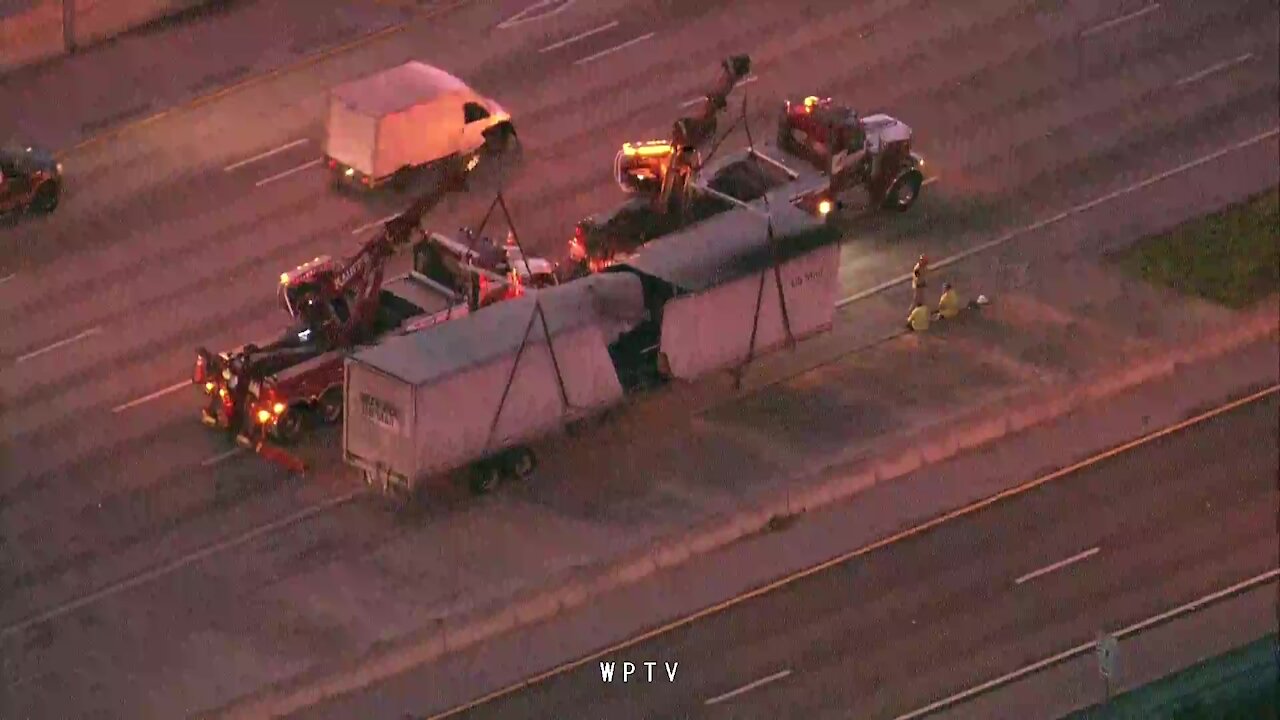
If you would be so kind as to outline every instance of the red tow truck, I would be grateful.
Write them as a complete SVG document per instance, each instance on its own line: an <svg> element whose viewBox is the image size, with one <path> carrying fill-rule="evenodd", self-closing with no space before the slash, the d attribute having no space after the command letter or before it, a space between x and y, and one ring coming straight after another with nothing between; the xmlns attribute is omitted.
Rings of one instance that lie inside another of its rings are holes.
<svg viewBox="0 0 1280 720"><path fill-rule="evenodd" d="M355 256L342 262L322 256L281 275L278 298L295 323L274 339L216 354L200 347L192 379L208 397L201 419L207 425L234 433L241 444L260 448L267 439L286 445L298 440L310 423L333 424L342 420L343 358L353 349L378 343L386 337L415 331L462 316L492 303L521 295L525 285L542 283L555 269L539 258L519 259L507 274L499 274L516 260L508 250L491 269L473 263L481 256L462 242L439 233L425 233L418 224L429 205L423 201L391 220ZM416 233L422 236L414 245L414 270L408 274L383 282L386 261ZM442 258L462 256L450 272L440 272Z"/></svg>
<svg viewBox="0 0 1280 720"><path fill-rule="evenodd" d="M810 96L799 102L785 101L778 119L777 142L779 150L807 161L829 178L829 194L834 199L854 187L865 186L873 206L900 211L908 210L917 199L924 180L923 159L912 151L912 128L887 114L860 116L856 111L829 98Z"/></svg>
<svg viewBox="0 0 1280 720"><path fill-rule="evenodd" d="M675 124L670 139L626 143L615 157L614 174L621 189L633 197L612 210L587 217L576 224L568 249L574 275L588 274L625 259L649 241L743 204L754 202L775 189L800 181L802 193L786 199L795 205L824 216L843 205L839 199L853 188L864 187L874 206L904 211L913 205L924 182L923 160L911 150L912 128L884 113L860 117L855 111L828 98L808 97L800 102L784 101L778 122L776 148L761 142L758 149L725 154L714 163L711 157L725 138L715 139L718 113L726 107L728 94L750 72L750 57L738 55L725 60L700 112ZM709 145L705 166L701 150Z"/></svg>

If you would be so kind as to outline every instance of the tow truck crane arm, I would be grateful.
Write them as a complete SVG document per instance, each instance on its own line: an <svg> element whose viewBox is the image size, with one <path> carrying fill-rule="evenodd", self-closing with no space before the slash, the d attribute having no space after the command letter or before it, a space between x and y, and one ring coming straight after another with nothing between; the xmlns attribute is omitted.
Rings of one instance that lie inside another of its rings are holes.
<svg viewBox="0 0 1280 720"><path fill-rule="evenodd" d="M749 55L734 55L721 62L719 74L695 114L677 119L673 125L669 140L624 145L615 163L618 182L629 191L654 191L654 211L663 215L670 210L672 199L683 200L684 187L699 163L698 152L716 135L718 116L726 107L728 95L750 73L751 61Z"/></svg>
<svg viewBox="0 0 1280 720"><path fill-rule="evenodd" d="M285 306L292 316L304 320L311 336L329 348L347 347L364 337L375 322L386 262L401 249L412 242L424 216L451 190L457 187L458 175L453 175L420 196L403 212L386 221L375 236L364 243L359 252L344 262L337 263L318 258L313 267L301 266L295 274L284 273L281 277Z"/></svg>

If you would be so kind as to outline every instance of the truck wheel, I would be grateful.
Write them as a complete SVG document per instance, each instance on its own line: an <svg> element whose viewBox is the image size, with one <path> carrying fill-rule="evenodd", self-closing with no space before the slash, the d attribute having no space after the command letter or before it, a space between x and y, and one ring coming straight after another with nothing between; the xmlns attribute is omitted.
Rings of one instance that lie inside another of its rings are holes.
<svg viewBox="0 0 1280 720"><path fill-rule="evenodd" d="M904 212L910 208L918 198L923 179L918 172L913 171L905 174L897 179L887 195L883 207L900 212Z"/></svg>
<svg viewBox="0 0 1280 720"><path fill-rule="evenodd" d="M304 427L302 412L296 407L289 407L277 420L272 433L275 439L283 445L293 445L298 441L302 434Z"/></svg>
<svg viewBox="0 0 1280 720"><path fill-rule="evenodd" d="M321 422L327 425L335 424L341 421L344 409L342 391L337 388L332 388L323 394L319 400L317 408Z"/></svg>
<svg viewBox="0 0 1280 720"><path fill-rule="evenodd" d="M30 206L33 211L46 214L54 211L59 205L61 189L57 182L49 181L39 186L31 202Z"/></svg>
<svg viewBox="0 0 1280 720"><path fill-rule="evenodd" d="M476 495L483 495L489 493L497 484L499 480L499 469L496 463L490 462L477 463L472 469L469 483L471 492Z"/></svg>
<svg viewBox="0 0 1280 720"><path fill-rule="evenodd" d="M509 468L511 473L516 479L523 480L529 479L537 468L537 461L536 456L533 451L527 448L517 448L511 452L509 459Z"/></svg>
<svg viewBox="0 0 1280 720"><path fill-rule="evenodd" d="M500 153L508 151L516 140L516 134L513 126L507 122L496 125L487 132L485 136L487 149L491 152L496 153Z"/></svg>

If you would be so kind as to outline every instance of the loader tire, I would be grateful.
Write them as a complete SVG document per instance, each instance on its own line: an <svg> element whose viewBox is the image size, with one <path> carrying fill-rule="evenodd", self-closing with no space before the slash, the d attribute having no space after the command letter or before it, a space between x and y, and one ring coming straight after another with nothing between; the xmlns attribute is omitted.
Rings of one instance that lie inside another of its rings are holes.
<svg viewBox="0 0 1280 720"><path fill-rule="evenodd" d="M478 496L488 494L498 484L500 473L497 464L492 462L482 462L476 464L471 470L469 481L469 486L472 493Z"/></svg>

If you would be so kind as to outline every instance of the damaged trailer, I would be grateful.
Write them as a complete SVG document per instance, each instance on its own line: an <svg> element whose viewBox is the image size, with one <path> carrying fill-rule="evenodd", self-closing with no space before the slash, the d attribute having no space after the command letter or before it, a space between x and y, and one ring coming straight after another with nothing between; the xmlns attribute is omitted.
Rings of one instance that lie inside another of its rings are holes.
<svg viewBox="0 0 1280 720"><path fill-rule="evenodd" d="M345 387L344 460L362 471L367 482L390 494L408 495L418 490L426 480L467 470L472 491L485 492L503 475L528 476L537 461L527 444L579 420L601 413L622 400L623 393L610 352L611 343L643 322L645 311L640 280L632 275L599 275L545 290L535 290L454 321L392 339L352 355L346 360Z"/></svg>
<svg viewBox="0 0 1280 720"><path fill-rule="evenodd" d="M646 244L629 260L608 270L607 274L628 273L641 278L658 345L656 359L662 376L689 381L712 371L741 367L759 355L830 328L834 317L840 255L837 233L820 219L779 198L772 201L771 214L754 205L726 212Z"/></svg>

